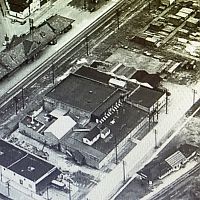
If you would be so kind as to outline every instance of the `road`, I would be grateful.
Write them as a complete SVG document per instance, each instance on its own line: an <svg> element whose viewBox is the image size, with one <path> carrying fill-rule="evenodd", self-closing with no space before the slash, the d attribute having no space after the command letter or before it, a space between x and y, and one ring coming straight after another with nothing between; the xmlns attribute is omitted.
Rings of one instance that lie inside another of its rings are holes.
<svg viewBox="0 0 200 200"><path fill-rule="evenodd" d="M145 200L147 199L150 200L164 200L173 199L176 195L180 195L179 191L183 191L183 188L196 176L194 175L199 175L200 169L200 163L186 173L181 176L169 185L166 187L162 189L157 193L153 195L150 192L146 197L145 195L144 197L145 192L141 190L141 194L135 195L137 198L133 198L136 199L138 199L138 195L141 198L143 195ZM132 177L133 180L128 181L116 195L111 199L122 200L122 199L125 196L127 196L128 200L132 192L134 192L134 188L132 189L130 188L134 187L136 180L133 179L136 177ZM198 113L200 109L199 104L200 106L200 100L198 100L187 112L186 114L188 117L186 121L177 129L180 131L181 131L181 127L184 127L187 123L191 121L193 117L194 116ZM146 187L144 186L139 186L142 187Z"/></svg>

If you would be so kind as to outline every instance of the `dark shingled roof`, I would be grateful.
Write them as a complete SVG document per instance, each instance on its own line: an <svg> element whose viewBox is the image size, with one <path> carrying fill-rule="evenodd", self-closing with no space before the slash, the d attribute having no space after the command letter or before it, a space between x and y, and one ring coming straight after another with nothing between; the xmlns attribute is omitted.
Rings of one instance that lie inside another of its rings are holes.
<svg viewBox="0 0 200 200"><path fill-rule="evenodd" d="M3 73L2 72L2 77L10 73L19 67L24 63L31 58L37 53L47 46L47 44L48 44L56 38L56 34L52 31L52 29L46 24L34 29L31 34L25 35L19 36L21 37L15 36L14 35L7 49L3 50L0 54L0 62L7 70L7 72Z"/></svg>
<svg viewBox="0 0 200 200"><path fill-rule="evenodd" d="M197 151L198 147L196 146L191 145L186 143L187 144L181 144L179 148L176 150L178 150L187 158L193 153L196 151Z"/></svg>
<svg viewBox="0 0 200 200"><path fill-rule="evenodd" d="M164 175L170 170L173 168L166 162L165 161L161 162L151 161L153 162L151 162L146 165L145 166L142 170L138 171L137 173L143 176L143 175L146 176L149 181L154 181L160 179L158 178Z"/></svg>
<svg viewBox="0 0 200 200"><path fill-rule="evenodd" d="M198 147L192 145L185 143L187 144L181 144L179 148L172 148L167 151L163 157L159 156L161 157L156 158L146 165L145 164L144 168L137 172L138 174L147 176L147 179L152 181L156 180L161 176L165 174L170 170L173 168L164 160L166 159L178 151L179 151L187 158L193 154L198 148Z"/></svg>
<svg viewBox="0 0 200 200"><path fill-rule="evenodd" d="M77 108L88 112L92 112L104 102L108 97L109 96L114 93L116 89L103 84L83 77L74 74L70 74L70 75L48 93L47 92L46 97L56 100Z"/></svg>
<svg viewBox="0 0 200 200"><path fill-rule="evenodd" d="M26 157L9 168L11 170L24 177L33 181L36 181L41 177L55 167L49 163L46 162L41 159L36 158L36 157L31 155L27 155Z"/></svg>
<svg viewBox="0 0 200 200"><path fill-rule="evenodd" d="M4 51L3 50L0 54L0 62L10 70L13 70L19 66L24 62L25 62L26 58L25 51L24 53L24 48L22 43L19 44L8 50Z"/></svg>
<svg viewBox="0 0 200 200"><path fill-rule="evenodd" d="M7 68L0 63L0 80L8 73L8 69L5 69Z"/></svg>
<svg viewBox="0 0 200 200"><path fill-rule="evenodd" d="M38 27L33 30L32 34L28 34L26 37L27 40L28 38L28 40L36 42L41 48L44 48L48 43L52 41L56 38L56 34L53 31L49 26L48 24L43 24L43 25Z"/></svg>

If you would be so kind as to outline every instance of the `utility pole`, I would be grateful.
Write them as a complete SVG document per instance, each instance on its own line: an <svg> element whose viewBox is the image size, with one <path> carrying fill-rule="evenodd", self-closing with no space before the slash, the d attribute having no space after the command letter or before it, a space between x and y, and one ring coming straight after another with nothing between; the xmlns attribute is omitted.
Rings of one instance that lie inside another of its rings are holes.
<svg viewBox="0 0 200 200"><path fill-rule="evenodd" d="M148 7L150 13L151 7L151 0L149 0L149 4Z"/></svg>
<svg viewBox="0 0 200 200"><path fill-rule="evenodd" d="M123 163L123 180L125 184L126 181L126 177L125 164L126 164L124 160L123 161L122 165Z"/></svg>
<svg viewBox="0 0 200 200"><path fill-rule="evenodd" d="M155 139L155 149L159 148L158 147L157 140L157 131L158 130L154 129Z"/></svg>
<svg viewBox="0 0 200 200"><path fill-rule="evenodd" d="M118 156L117 143L117 138L116 133L114 137L115 139L115 146L116 160L116 166L118 163Z"/></svg>
<svg viewBox="0 0 200 200"><path fill-rule="evenodd" d="M69 200L71 200L71 184L70 179L68 179L69 185Z"/></svg>
<svg viewBox="0 0 200 200"><path fill-rule="evenodd" d="M29 18L29 22L30 32L32 33L33 28L33 24L34 22L32 18Z"/></svg>
<svg viewBox="0 0 200 200"><path fill-rule="evenodd" d="M22 100L22 104L23 110L25 108L24 95L24 91L23 86L21 90Z"/></svg>
<svg viewBox="0 0 200 200"><path fill-rule="evenodd" d="M51 68L52 68L52 82L54 86L55 83L55 66L53 64Z"/></svg>
<svg viewBox="0 0 200 200"><path fill-rule="evenodd" d="M165 94L166 96L166 114L168 114L168 98L167 89Z"/></svg>
<svg viewBox="0 0 200 200"><path fill-rule="evenodd" d="M158 101L157 102L157 110L156 108L157 121L158 123L158 119L159 115L158 117L159 112L158 114L159 110L158 112L159 108Z"/></svg>
<svg viewBox="0 0 200 200"><path fill-rule="evenodd" d="M84 0L84 5L83 6L85 10L87 9L86 0Z"/></svg>
<svg viewBox="0 0 200 200"><path fill-rule="evenodd" d="M149 132L151 128L151 116L149 111L148 117L149 119L148 118L149 124L148 122L149 128Z"/></svg>
<svg viewBox="0 0 200 200"><path fill-rule="evenodd" d="M89 55L89 45L88 36L86 36L85 40L86 46L86 51L88 57Z"/></svg>
<svg viewBox="0 0 200 200"><path fill-rule="evenodd" d="M119 31L120 25L119 19L120 13L118 9L117 8L116 12L117 22L117 27Z"/></svg>
<svg viewBox="0 0 200 200"><path fill-rule="evenodd" d="M49 200L49 186L47 184L47 200Z"/></svg>
<svg viewBox="0 0 200 200"><path fill-rule="evenodd" d="M7 183L8 192L8 196L10 196L10 180L9 180L5 183Z"/></svg>
<svg viewBox="0 0 200 200"><path fill-rule="evenodd" d="M193 105L195 103L195 99L197 92L197 90L193 89L192 88L193 94Z"/></svg>
<svg viewBox="0 0 200 200"><path fill-rule="evenodd" d="M18 109L18 100L16 96L14 97L13 97L15 109L16 116L17 115Z"/></svg>

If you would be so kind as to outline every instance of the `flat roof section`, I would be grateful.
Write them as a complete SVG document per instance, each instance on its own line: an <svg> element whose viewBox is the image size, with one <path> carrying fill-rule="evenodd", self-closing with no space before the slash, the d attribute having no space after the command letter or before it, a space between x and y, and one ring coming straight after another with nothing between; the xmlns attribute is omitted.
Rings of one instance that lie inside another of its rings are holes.
<svg viewBox="0 0 200 200"><path fill-rule="evenodd" d="M164 94L164 92L159 91L151 89L146 87L140 86L140 88L139 88L130 96L128 100L133 103L136 104L138 104L148 108L151 108Z"/></svg>
<svg viewBox="0 0 200 200"><path fill-rule="evenodd" d="M118 90L115 91L110 97L106 99L104 103L97 108L92 114L93 115L97 117L99 117L108 109L116 102L118 101L123 93L123 91L122 91L118 89Z"/></svg>
<svg viewBox="0 0 200 200"><path fill-rule="evenodd" d="M76 124L76 122L69 116L61 116L44 131L46 133L50 132L51 133L58 139L60 140L63 136L69 132Z"/></svg>
<svg viewBox="0 0 200 200"><path fill-rule="evenodd" d="M36 181L52 169L55 167L51 164L43 160L29 154L24 158L10 167L9 169L18 174L26 178L35 182Z"/></svg>
<svg viewBox="0 0 200 200"><path fill-rule="evenodd" d="M38 132L40 129L41 131L41 128L45 125L34 118L31 117L31 116L27 116L20 122L29 128L31 128L35 131Z"/></svg>
<svg viewBox="0 0 200 200"><path fill-rule="evenodd" d="M146 112L134 107L132 107L126 103L124 103L119 109L118 115L117 113L116 113L108 118L106 122L102 125L104 125L110 129L110 135L104 139L101 138L96 142L92 145L92 147L105 154L107 154L115 148L116 144L116 141L118 145L134 128L135 128L140 124L145 117L147 117L147 113ZM113 123L110 122L114 121L113 122Z"/></svg>
<svg viewBox="0 0 200 200"><path fill-rule="evenodd" d="M9 166L20 159L27 155L27 153L8 143L2 140L0 140L0 165L7 168Z"/></svg>
<svg viewBox="0 0 200 200"><path fill-rule="evenodd" d="M87 111L87 112L91 112L93 111L106 100L108 96L115 92L116 89L103 84L83 77L73 74L71 74L58 85L48 93L45 96L64 103L76 108Z"/></svg>
<svg viewBox="0 0 200 200"><path fill-rule="evenodd" d="M100 134L100 129L96 127L95 127L83 138L86 138L91 141L92 140L98 135Z"/></svg>
<svg viewBox="0 0 200 200"><path fill-rule="evenodd" d="M109 83L110 78L111 78L113 77L105 73L103 73L95 69L90 67L82 66L82 67L78 69L75 73L76 74L83 76L96 81L107 84Z"/></svg>
<svg viewBox="0 0 200 200"><path fill-rule="evenodd" d="M64 17L60 15L59 15L55 14L57 15L52 16L46 20L46 21L51 28L56 32L60 32L64 31L64 29L70 26L75 20Z"/></svg>

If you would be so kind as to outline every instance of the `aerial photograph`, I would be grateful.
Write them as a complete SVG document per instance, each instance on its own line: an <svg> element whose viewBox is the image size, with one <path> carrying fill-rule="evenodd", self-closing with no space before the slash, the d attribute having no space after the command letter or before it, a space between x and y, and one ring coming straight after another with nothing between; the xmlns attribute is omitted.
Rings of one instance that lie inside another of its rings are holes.
<svg viewBox="0 0 200 200"><path fill-rule="evenodd" d="M0 0L0 200L200 200L200 0Z"/></svg>

